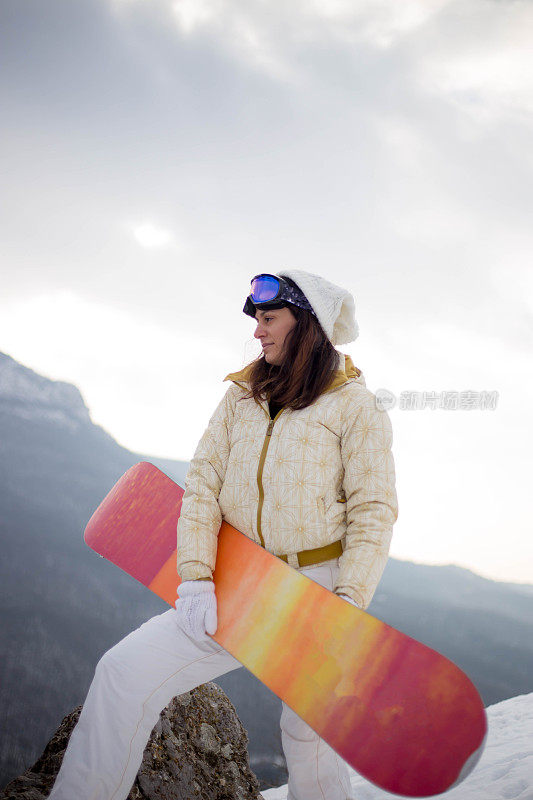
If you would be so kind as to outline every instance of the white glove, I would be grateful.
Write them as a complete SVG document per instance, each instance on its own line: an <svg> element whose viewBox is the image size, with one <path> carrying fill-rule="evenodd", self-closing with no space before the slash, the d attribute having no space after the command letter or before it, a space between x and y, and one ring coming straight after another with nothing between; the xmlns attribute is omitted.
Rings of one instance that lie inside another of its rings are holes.
<svg viewBox="0 0 533 800"><path fill-rule="evenodd" d="M203 580L183 581L178 588L179 596L175 605L179 625L185 633L195 640L204 641L209 638L207 634L214 634L217 629L217 605L214 582Z"/></svg>
<svg viewBox="0 0 533 800"><path fill-rule="evenodd" d="M346 594L338 594L338 596L349 602L349 603L358 608L360 608L359 604Z"/></svg>

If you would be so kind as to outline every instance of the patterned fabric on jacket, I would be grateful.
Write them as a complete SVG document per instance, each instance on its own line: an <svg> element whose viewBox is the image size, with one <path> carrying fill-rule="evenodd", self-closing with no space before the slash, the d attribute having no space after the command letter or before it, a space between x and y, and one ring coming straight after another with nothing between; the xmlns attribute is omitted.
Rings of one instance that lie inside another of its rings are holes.
<svg viewBox="0 0 533 800"><path fill-rule="evenodd" d="M183 581L211 577L215 565L218 532L223 519L276 555L291 554L320 547L340 540L343 548L335 592L347 594L365 609L369 605L386 563L394 524L398 514L391 426L388 414L376 407L375 395L367 389L362 373L353 364L349 356L340 355L339 365L328 388L309 406L303 410L283 409L271 421L267 403L242 398L248 386L249 367L225 377L232 383L213 414L190 463L177 530L177 569Z"/></svg>

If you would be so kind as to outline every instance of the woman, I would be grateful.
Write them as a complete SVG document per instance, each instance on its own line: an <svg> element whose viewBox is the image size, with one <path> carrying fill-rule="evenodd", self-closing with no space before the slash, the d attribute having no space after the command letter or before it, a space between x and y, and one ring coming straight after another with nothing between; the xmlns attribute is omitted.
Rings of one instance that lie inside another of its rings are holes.
<svg viewBox="0 0 533 800"><path fill-rule="evenodd" d="M397 511L391 427L387 413L377 409L374 395L367 390L361 371L334 347L354 340L358 334L351 294L317 275L293 270L254 278L243 311L256 320L255 337L260 340L264 354L241 371L226 376L232 382L213 415L190 464L178 527L177 569L182 579L175 608L151 619L112 648L99 661L79 722L74 730L52 793L51 800L120 800L127 797L141 762L144 748L161 710L174 697L241 665L210 637L217 628L216 599L212 577L216 559L217 537L222 518L303 573L358 607L367 608L384 568ZM352 797L346 764L284 703L280 722L289 775L289 800L348 800Z"/></svg>

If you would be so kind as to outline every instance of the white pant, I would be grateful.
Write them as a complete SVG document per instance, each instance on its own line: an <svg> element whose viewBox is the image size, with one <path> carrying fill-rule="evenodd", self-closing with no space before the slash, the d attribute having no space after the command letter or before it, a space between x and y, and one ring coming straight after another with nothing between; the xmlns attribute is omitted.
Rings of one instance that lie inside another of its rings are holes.
<svg viewBox="0 0 533 800"><path fill-rule="evenodd" d="M171 609L150 619L106 652L99 661L78 722L73 731L49 800L126 800L141 764L145 746L162 710L175 697L242 665L213 640L200 643L189 638L178 625L175 610ZM353 800L346 763L284 703L281 718L282 742L289 773L288 800ZM339 563L334 560L325 565L305 568L299 570L328 589L332 590Z"/></svg>

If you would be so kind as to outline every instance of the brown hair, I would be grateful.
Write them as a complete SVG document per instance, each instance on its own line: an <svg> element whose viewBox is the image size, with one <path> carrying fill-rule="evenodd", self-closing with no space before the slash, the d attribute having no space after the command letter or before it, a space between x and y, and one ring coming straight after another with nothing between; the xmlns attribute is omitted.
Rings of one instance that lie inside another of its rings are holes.
<svg viewBox="0 0 533 800"><path fill-rule="evenodd" d="M287 334L283 361L281 365L269 365L263 355L251 363L251 371L248 379L251 385L250 392L244 397L259 400L264 399L294 409L302 409L312 404L327 387L333 378L333 371L338 367L338 353L324 332L315 316L309 312L291 304L289 309L297 321L295 327Z"/></svg>

